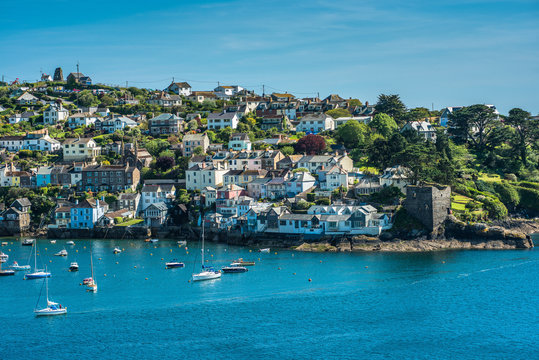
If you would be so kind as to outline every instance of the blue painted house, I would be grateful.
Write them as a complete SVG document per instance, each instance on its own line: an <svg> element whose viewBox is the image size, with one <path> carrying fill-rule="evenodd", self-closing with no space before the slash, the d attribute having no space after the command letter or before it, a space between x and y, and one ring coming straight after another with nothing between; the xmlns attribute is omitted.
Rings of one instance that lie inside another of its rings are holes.
<svg viewBox="0 0 539 360"><path fill-rule="evenodd" d="M49 184L51 184L51 173L54 167L55 166L42 166L44 167L39 167L36 174L36 186L39 187L45 187Z"/></svg>
<svg viewBox="0 0 539 360"><path fill-rule="evenodd" d="M77 203L77 204L71 208L71 217L70 228L77 229L86 229L84 228L93 229L99 218L101 218L105 214L108 209L108 204L103 201L95 199L87 199Z"/></svg>

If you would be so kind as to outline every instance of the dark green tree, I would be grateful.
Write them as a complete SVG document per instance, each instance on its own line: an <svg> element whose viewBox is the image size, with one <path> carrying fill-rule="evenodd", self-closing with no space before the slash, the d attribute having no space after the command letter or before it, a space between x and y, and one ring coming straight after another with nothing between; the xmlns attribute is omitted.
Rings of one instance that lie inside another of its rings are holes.
<svg viewBox="0 0 539 360"><path fill-rule="evenodd" d="M376 111L379 113L384 113L392 117L396 122L399 126L404 124L405 121L406 107L401 100L399 95L395 94L389 94L391 95L384 94L380 94L378 98L378 102L375 106Z"/></svg>

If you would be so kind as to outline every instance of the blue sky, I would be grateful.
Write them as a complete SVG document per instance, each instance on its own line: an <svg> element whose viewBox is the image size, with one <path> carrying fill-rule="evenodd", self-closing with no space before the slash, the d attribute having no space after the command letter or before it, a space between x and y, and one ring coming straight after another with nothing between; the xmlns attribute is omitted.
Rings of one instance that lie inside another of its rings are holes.
<svg viewBox="0 0 539 360"><path fill-rule="evenodd" d="M1 0L0 5L0 53L0 73L11 79L36 80L42 70L48 73L61 66L66 74L74 70L78 59L83 73L91 76L95 82L132 85L150 88L164 88L174 76L177 81L187 80L195 90L213 89L218 83L242 85L260 92L263 83L267 91L287 91L301 97L334 93L374 103L379 93L399 93L408 107L423 106L437 109L447 106L492 102L504 113L513 107L521 107L535 114L539 113L539 0L505 1L445 1L393 0L273 1L168 1L109 0L77 1Z"/></svg>

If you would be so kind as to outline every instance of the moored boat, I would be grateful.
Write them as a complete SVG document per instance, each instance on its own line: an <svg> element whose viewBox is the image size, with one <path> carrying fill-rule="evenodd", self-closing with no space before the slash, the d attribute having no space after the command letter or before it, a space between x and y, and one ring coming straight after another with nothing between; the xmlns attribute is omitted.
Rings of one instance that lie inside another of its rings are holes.
<svg viewBox="0 0 539 360"><path fill-rule="evenodd" d="M33 247L34 251L34 259L35 259L33 272L25 274L24 279L29 280L27 279L32 279L47 278L51 276L50 272L39 269L37 269L37 242L36 242Z"/></svg>
<svg viewBox="0 0 539 360"><path fill-rule="evenodd" d="M9 255L6 254L0 251L0 263L4 263L9 259Z"/></svg>
<svg viewBox="0 0 539 360"><path fill-rule="evenodd" d="M89 278L89 280L86 285L87 287L87 291L96 293L98 289L96 280L95 279L94 275L93 262L92 251L90 251L91 259L91 278Z"/></svg>
<svg viewBox="0 0 539 360"><path fill-rule="evenodd" d="M179 262L175 259L173 259L173 260L166 263L166 267L167 269L176 268L181 268L185 267L185 264L181 262Z"/></svg>
<svg viewBox="0 0 539 360"><path fill-rule="evenodd" d="M7 246L8 244L8 242L1 242L1 246Z"/></svg>
<svg viewBox="0 0 539 360"><path fill-rule="evenodd" d="M75 245L74 241L67 241L66 244L69 245Z"/></svg>
<svg viewBox="0 0 539 360"><path fill-rule="evenodd" d="M84 285L88 285L89 283L93 281L91 277L87 278L83 279L82 285L83 284Z"/></svg>
<svg viewBox="0 0 539 360"><path fill-rule="evenodd" d="M61 250L61 251L53 255L57 256L61 256L64 257L68 255L68 252L64 249Z"/></svg>
<svg viewBox="0 0 539 360"><path fill-rule="evenodd" d="M118 254L122 252L123 251L119 248L118 247L114 248L113 252L114 254Z"/></svg>
<svg viewBox="0 0 539 360"><path fill-rule="evenodd" d="M0 264L0 276L8 276L16 274L14 270L2 270L1 266L1 262Z"/></svg>
<svg viewBox="0 0 539 360"><path fill-rule="evenodd" d="M259 249L259 252L264 253L268 253L270 252L270 248L265 248L263 249Z"/></svg>
<svg viewBox="0 0 539 360"><path fill-rule="evenodd" d="M13 270L17 271L21 271L30 270L31 268L31 266L29 265L20 265L16 262L18 261L14 261L12 265L9 267Z"/></svg>
<svg viewBox="0 0 539 360"><path fill-rule="evenodd" d="M56 242L56 240L51 240L50 242L51 244L55 244Z"/></svg>
<svg viewBox="0 0 539 360"><path fill-rule="evenodd" d="M66 314L67 312L67 308L63 307L62 306L62 305L55 302L49 300L48 295L48 280L46 277L45 281L46 287L46 291L47 305L45 308L41 309L37 309L37 304L35 309L34 310L35 315L38 316L50 316ZM38 304L39 302L39 297L38 299ZM40 295L41 297L41 293L40 291Z"/></svg>
<svg viewBox="0 0 539 360"><path fill-rule="evenodd" d="M22 243L22 246L32 246L34 244L35 240L36 239L24 239Z"/></svg>
<svg viewBox="0 0 539 360"><path fill-rule="evenodd" d="M224 267L220 270L224 273L241 273L246 272L249 270L245 267L241 266L226 266L228 267Z"/></svg>
<svg viewBox="0 0 539 360"><path fill-rule="evenodd" d="M156 238L148 240L153 243L156 243L160 240L158 239L154 239Z"/></svg>
<svg viewBox="0 0 539 360"><path fill-rule="evenodd" d="M202 230L201 235L202 239L201 252L202 271L196 274L192 274L192 281L200 281L217 279L221 277L221 272L213 269L212 267L206 267L204 264L204 218L202 218Z"/></svg>
<svg viewBox="0 0 539 360"><path fill-rule="evenodd" d="M247 261L242 258L240 258L238 259L233 261L231 265L232 266L254 266L255 264L255 262L253 261Z"/></svg>
<svg viewBox="0 0 539 360"><path fill-rule="evenodd" d="M77 262L71 262L70 266L69 267L69 271L74 272L78 271L79 270L79 266Z"/></svg>

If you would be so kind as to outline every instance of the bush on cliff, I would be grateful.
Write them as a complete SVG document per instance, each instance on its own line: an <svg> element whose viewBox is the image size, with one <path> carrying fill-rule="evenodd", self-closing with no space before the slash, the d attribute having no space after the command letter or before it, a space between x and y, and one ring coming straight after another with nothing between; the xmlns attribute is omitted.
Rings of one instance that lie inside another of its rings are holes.
<svg viewBox="0 0 539 360"><path fill-rule="evenodd" d="M408 213L404 207L400 207L395 214L395 218L394 223L392 228L392 232L397 232L417 230L427 230L425 226L418 220L414 217Z"/></svg>
<svg viewBox="0 0 539 360"><path fill-rule="evenodd" d="M528 210L535 212L539 212L539 190L537 190L525 187L518 186L514 188L519 192L520 200L519 207L523 209Z"/></svg>
<svg viewBox="0 0 539 360"><path fill-rule="evenodd" d="M508 213L508 211L504 204L498 199L494 197L485 197L480 200L484 205L484 209L488 211L489 218L494 219L502 219L506 217Z"/></svg>
<svg viewBox="0 0 539 360"><path fill-rule="evenodd" d="M499 199L509 210L514 211L518 205L520 201L520 196L518 192L515 187L506 182L501 183L492 183L495 191Z"/></svg>

